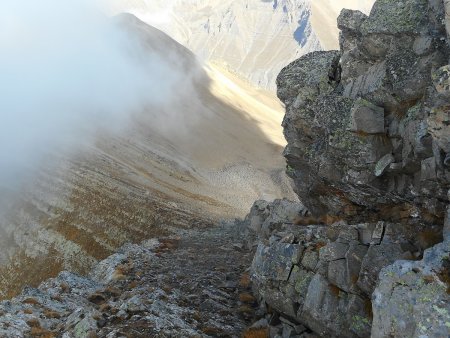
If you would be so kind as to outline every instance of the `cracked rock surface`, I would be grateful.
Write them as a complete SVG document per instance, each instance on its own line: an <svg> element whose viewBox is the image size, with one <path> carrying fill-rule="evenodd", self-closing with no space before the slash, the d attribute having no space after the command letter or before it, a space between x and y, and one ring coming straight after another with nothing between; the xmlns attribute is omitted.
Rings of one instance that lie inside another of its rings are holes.
<svg viewBox="0 0 450 338"><path fill-rule="evenodd" d="M293 203L278 200L271 203L257 200L246 219L247 224L258 247L252 263L251 276L255 293L268 313L275 312L280 319L310 329L321 337L425 337L446 337L450 332L450 296L449 259L450 245L448 235L445 241L425 250L412 244L406 235L407 229L402 224L385 222L349 224L343 220L328 226L321 224L301 225L286 220L295 208ZM298 216L304 217L305 207L297 203ZM271 224L271 233L266 233L262 224ZM294 330L285 337L299 337Z"/></svg>
<svg viewBox="0 0 450 338"><path fill-rule="evenodd" d="M310 328L321 336L366 337L370 335L372 319L371 296L378 280L378 275L381 269L399 259L413 259L420 256L420 248L412 246L402 234L402 229L396 224L381 222L349 225L345 222L338 222L330 226L324 225L314 225L302 226L286 222L281 219L279 227L267 235L260 234L260 241L252 265L252 277L257 294L268 304L286 317ZM264 223L264 211L255 206L249 219L254 219L259 214Z"/></svg>
<svg viewBox="0 0 450 338"><path fill-rule="evenodd" d="M337 23L341 31L339 51L316 52L304 56L286 66L277 77L278 95L287 108L283 124L287 145L284 152L287 163L287 173L294 181L296 191L302 204L288 209L299 212L288 220L285 216L292 213L274 212L279 203L256 202L246 219L251 230L256 232L258 246L252 265L252 274L255 290L261 301L283 318L312 329L316 334L326 337L450 337L449 254L450 129L449 40L449 2L438 0L377 0L369 16L357 11L343 9Z"/></svg>

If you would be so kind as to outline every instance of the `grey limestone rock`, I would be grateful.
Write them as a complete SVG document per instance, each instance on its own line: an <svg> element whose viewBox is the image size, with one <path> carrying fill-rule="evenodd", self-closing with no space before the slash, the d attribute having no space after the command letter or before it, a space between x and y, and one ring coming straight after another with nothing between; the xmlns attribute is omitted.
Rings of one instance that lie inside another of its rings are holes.
<svg viewBox="0 0 450 338"><path fill-rule="evenodd" d="M413 224L443 222L450 178L450 142L448 76L449 52L443 18L444 4L433 0L405 0L400 2L377 0L369 16L357 11L343 10L338 20L341 31L341 50L308 54L284 68L277 78L279 98L286 104L286 114L283 124L288 143L284 153L288 164L288 174L294 180L296 192L304 204L313 215L340 215L354 222L365 222L364 217L392 220L391 213L379 213L381 209L406 203L411 208L419 208L419 216L403 216L403 221Z"/></svg>
<svg viewBox="0 0 450 338"><path fill-rule="evenodd" d="M425 251L423 261L398 261L382 270L373 297L373 307L374 319L371 333L373 338L388 337L446 337L450 335L450 297L449 292L450 284L450 243L448 239L442 243Z"/></svg>
<svg viewBox="0 0 450 338"><path fill-rule="evenodd" d="M343 10L337 21L340 29L340 51L318 52L304 56L283 69L277 78L278 96L287 105L283 126L287 144L284 154L288 164L287 173L293 179L296 191L301 201L313 216L335 216L346 221L327 226L317 225L296 226L282 221L276 227L270 227L259 247L252 265L254 287L259 296L283 316L312 330L322 337L448 337L450 331L448 284L450 279L448 262L450 223L449 199L450 179L450 98L448 28L449 1L431 0L377 0L369 16L357 11ZM289 246L297 246L293 259ZM265 262L273 258L279 262Z"/></svg>
<svg viewBox="0 0 450 338"><path fill-rule="evenodd" d="M251 274L256 294L267 304L289 320L313 330L317 335L331 337L368 337L371 329L371 297L381 270L398 259L403 259L415 254L420 254L420 248L410 244L405 236L401 235L404 230L401 225L382 222L349 225L344 222L338 222L330 226L322 225L301 226L290 223L284 223L270 233L270 241L262 237L253 260ZM248 219L247 225L252 226Z"/></svg>
<svg viewBox="0 0 450 338"><path fill-rule="evenodd" d="M370 134L382 134L385 132L384 119L384 109L376 106L369 102L362 99L358 99L355 103L351 111L351 121L349 130L354 132L358 132Z"/></svg>

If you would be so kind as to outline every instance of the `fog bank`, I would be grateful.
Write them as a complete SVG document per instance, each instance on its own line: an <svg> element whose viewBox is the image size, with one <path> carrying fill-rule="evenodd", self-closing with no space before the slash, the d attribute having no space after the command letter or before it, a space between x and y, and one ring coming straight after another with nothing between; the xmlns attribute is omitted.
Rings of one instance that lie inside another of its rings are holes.
<svg viewBox="0 0 450 338"><path fill-rule="evenodd" d="M58 151L70 151L91 141L99 130L118 130L126 124L131 114L150 106L161 105L168 101L173 86L181 76L165 59L144 49L138 39L101 14L94 3L81 0L43 0L36 2L21 0L2 0L0 6L0 187L14 187L21 183L43 160L47 154Z"/></svg>

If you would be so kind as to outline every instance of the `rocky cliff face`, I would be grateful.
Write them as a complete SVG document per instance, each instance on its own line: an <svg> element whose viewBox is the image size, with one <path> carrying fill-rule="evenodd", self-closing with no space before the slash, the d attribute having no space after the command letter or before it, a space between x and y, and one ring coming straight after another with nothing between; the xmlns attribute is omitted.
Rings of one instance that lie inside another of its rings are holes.
<svg viewBox="0 0 450 338"><path fill-rule="evenodd" d="M288 163L287 171L294 180L302 203L279 200L272 202L256 201L245 221L246 231L237 223L234 228L176 232L184 236L128 246L94 267L87 279L65 272L34 289L28 287L18 298L0 303L0 335L84 337L95 334L101 337L136 336L213 336L239 333L254 313L259 319L248 332L248 336L309 338L314 337L450 337L450 215L449 164L450 138L449 115L450 97L448 36L444 24L445 3L437 0L406 0L399 3L388 0L378 0L369 17L358 11L344 10L337 21L341 31L341 51L316 52L303 57L283 69L278 79L278 95L286 105L285 132L288 143L285 153ZM254 290L261 303L261 311L254 311L254 298L248 293L249 277L243 274L238 287L237 280L245 268L250 253L245 244L257 244L251 270ZM151 215L138 213L147 206L135 209L119 208L119 214L111 213L118 204L106 204L107 214L127 224L121 213L130 213L145 225ZM141 195L140 188L153 186L134 174L139 167L128 164L125 168L136 180L128 194L137 200ZM76 216L49 225L69 225L93 234L92 228L80 228ZM131 229L141 236L146 230L132 219ZM104 206L109 194L101 194L93 206ZM123 182L129 175L110 175ZM38 210L45 213L47 204L40 204ZM82 231L66 234L76 239ZM190 219L180 212L174 218ZM230 261L245 262L236 268ZM165 214L158 203L157 215Z"/></svg>
<svg viewBox="0 0 450 338"><path fill-rule="evenodd" d="M279 98L286 104L286 114L283 124L288 144L284 153L288 163L287 172L294 180L297 193L305 207L257 201L247 219L248 226L259 235L258 247L252 266L252 274L256 291L265 303L291 325L283 330L294 336L297 325L304 325L323 337L446 337L450 334L449 259L450 246L449 229L450 147L448 64L450 54L445 26L444 1L410 0L400 2L377 0L369 17L358 11L343 10L338 19L341 35L339 51L315 52L300 58L283 69L277 80ZM309 214L328 217L305 217ZM331 225L326 225L328 219L334 220Z"/></svg>
<svg viewBox="0 0 450 338"><path fill-rule="evenodd" d="M308 211L300 204L279 200L272 203L261 201L256 202L246 220L251 233L258 235L256 252L252 265L252 276L255 291L267 313L266 318L272 338L282 334L288 337L311 337L304 331L308 328L321 337L441 337L447 337L449 333L450 312L449 279L450 239L447 233L445 241L423 252L409 242L400 224L380 222L352 224L342 221L329 226L321 225L300 226L292 223L293 218L300 217Z"/></svg>
<svg viewBox="0 0 450 338"><path fill-rule="evenodd" d="M357 11L343 11L338 20L341 31L341 51L319 52L304 56L283 69L278 78L278 96L286 105L286 115L283 123L288 144L284 153L288 163L288 171L295 182L298 194L313 214L334 214L350 220L359 220L374 217L378 219L402 221L417 224L442 224L446 205L449 176L447 91L445 87L448 56L447 38L443 23L443 6L441 2L407 1L402 6L386 1L377 1L369 17Z"/></svg>

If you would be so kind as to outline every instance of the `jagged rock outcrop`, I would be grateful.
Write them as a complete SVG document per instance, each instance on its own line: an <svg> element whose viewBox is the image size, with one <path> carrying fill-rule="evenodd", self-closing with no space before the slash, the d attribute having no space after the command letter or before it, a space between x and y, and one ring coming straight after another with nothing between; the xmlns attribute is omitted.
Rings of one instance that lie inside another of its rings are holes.
<svg viewBox="0 0 450 338"><path fill-rule="evenodd" d="M324 337L446 337L450 335L449 253L450 213L449 201L450 175L450 125L449 47L444 22L444 2L439 0L407 0L400 2L377 0L369 17L358 11L343 10L337 22L341 32L340 51L316 52L300 58L283 69L277 80L279 98L286 104L286 114L283 124L288 144L284 153L287 160L287 172L294 180L298 195L308 211L301 205L288 208L299 212L295 217L281 211L272 212L281 205L257 201L247 219L249 227L259 233L259 245L251 267L254 285L260 299L283 318L305 326ZM334 217L331 225L318 225L325 215ZM316 217L304 217L310 212Z"/></svg>
<svg viewBox="0 0 450 338"><path fill-rule="evenodd" d="M409 0L400 3L380 0L375 4L369 17L358 11L344 10L338 19L338 25L341 30L341 50L308 54L284 68L277 79L279 98L286 104L286 115L283 124L288 145L285 150L289 174L293 178L301 200L313 214L334 214L356 222L371 220L401 221L415 226L442 223L448 198L449 179L448 72L448 51L445 28L443 24L444 6L441 1Z"/></svg>
<svg viewBox="0 0 450 338"><path fill-rule="evenodd" d="M397 224L383 222L349 225L345 222L338 222L331 226L321 225L299 226L292 223L293 219L303 215L306 210L301 204L297 205L298 215L292 215L290 211L295 210L294 205L285 202L286 212L282 212L280 201L272 203L257 201L246 219L251 230L257 229L260 240L252 265L252 275L255 289L261 298L273 308L287 318L310 328L315 332L325 337L366 337L370 334L372 318L371 299L381 269L399 259L413 259L420 256L420 248L414 247L403 234L406 230ZM264 224L273 224L278 226L267 228ZM290 222L286 219L286 215L291 215Z"/></svg>
<svg viewBox="0 0 450 338"><path fill-rule="evenodd" d="M422 248L412 245L406 234L409 229L400 223L383 222L348 225L344 220L331 225L297 225L291 221L306 214L306 209L300 204L277 200L272 203L257 200L246 219L247 227L259 240L251 271L254 289L260 300L279 315L282 322L288 322L293 331L285 337L297 337L294 327L307 328L322 337L421 337L426 333L431 337L443 337L450 334L450 265L450 245L449 238L424 252L422 261Z"/></svg>

